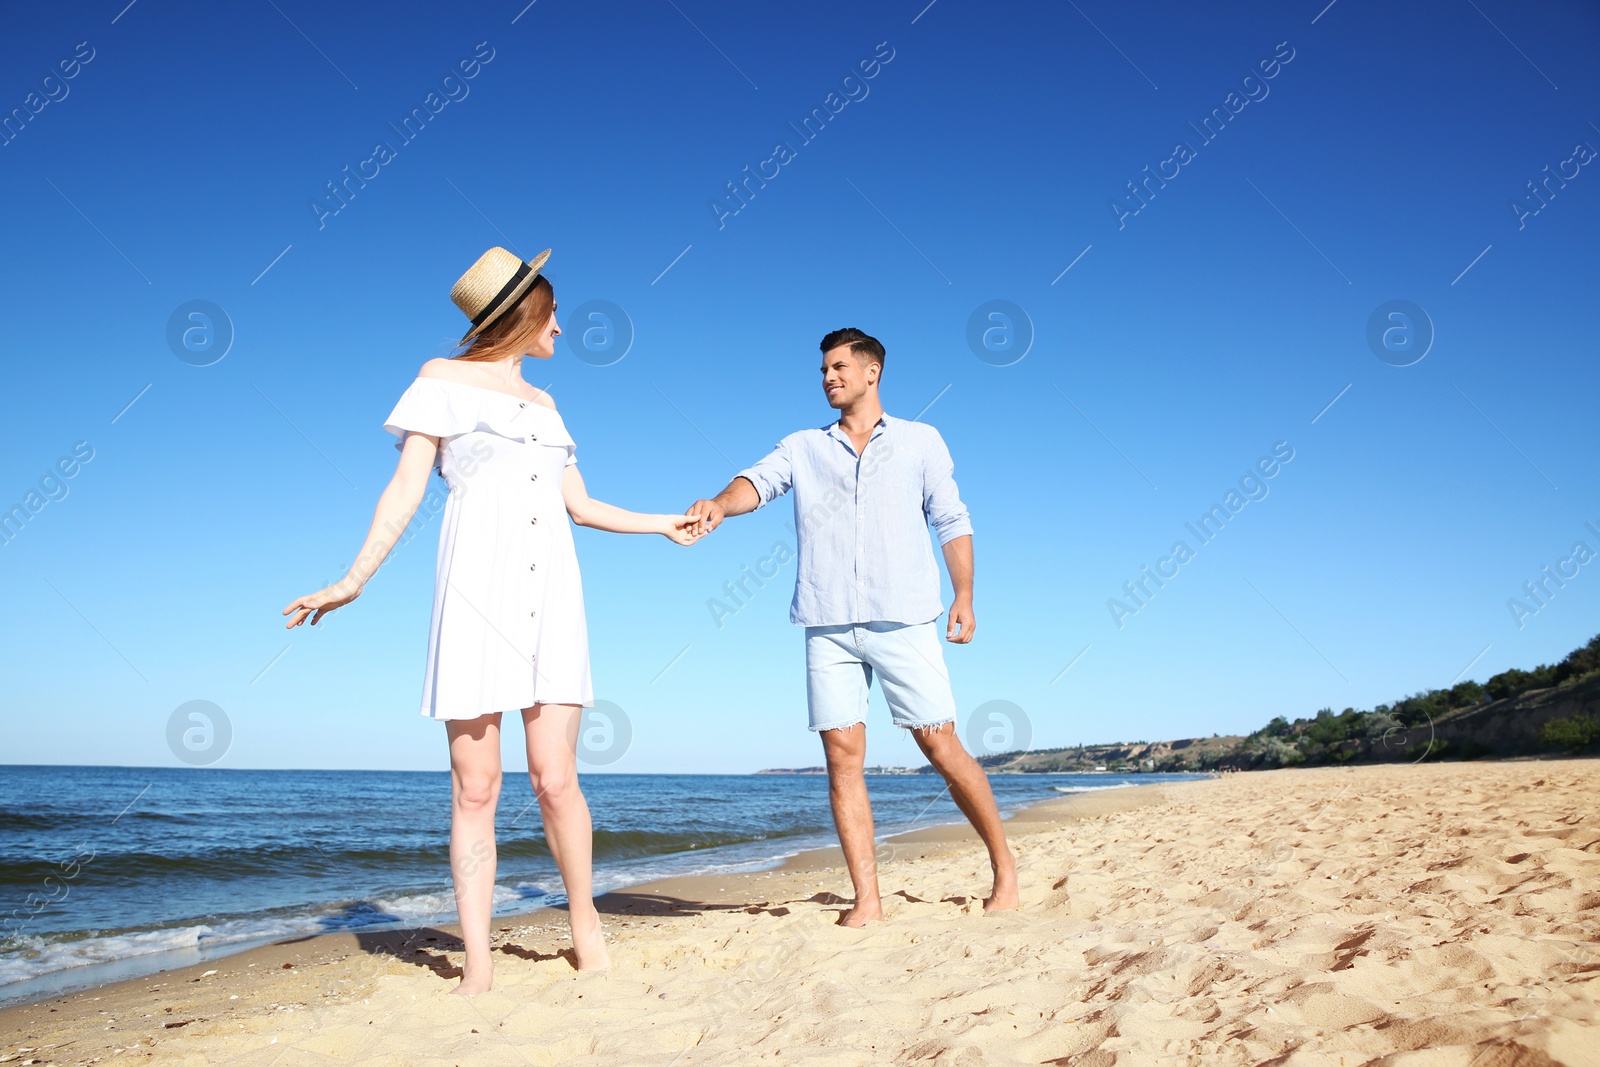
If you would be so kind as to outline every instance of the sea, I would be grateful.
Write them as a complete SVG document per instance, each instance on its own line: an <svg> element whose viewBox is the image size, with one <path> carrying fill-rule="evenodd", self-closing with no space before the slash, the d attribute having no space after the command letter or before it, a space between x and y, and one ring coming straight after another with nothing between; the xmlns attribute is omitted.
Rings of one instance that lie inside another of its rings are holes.
<svg viewBox="0 0 1600 1067"><path fill-rule="evenodd" d="M195 963L279 939L337 931L395 929L455 920L448 859L450 780L447 772L4 766L0 768L0 1004L25 1002ZM593 814L596 893L615 890L663 877L769 869L798 852L835 843L824 775L588 774L581 781ZM497 915L526 913L566 902L528 779L506 773L498 814ZM881 774L868 777L879 836L962 820L936 774ZM1002 813L1065 794L1185 780L1193 774L992 774L991 781Z"/></svg>

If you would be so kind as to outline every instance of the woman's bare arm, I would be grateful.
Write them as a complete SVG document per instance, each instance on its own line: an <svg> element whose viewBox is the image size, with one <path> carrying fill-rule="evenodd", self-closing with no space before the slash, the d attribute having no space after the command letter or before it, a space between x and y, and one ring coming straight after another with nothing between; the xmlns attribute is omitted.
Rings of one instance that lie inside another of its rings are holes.
<svg viewBox="0 0 1600 1067"><path fill-rule="evenodd" d="M689 545L703 535L701 519L692 516L637 513L591 498L576 465L569 465L565 469L562 487L564 502L572 521L578 525L615 533L641 534L658 533L681 545Z"/></svg>
<svg viewBox="0 0 1600 1067"><path fill-rule="evenodd" d="M410 432L405 439L397 469L378 501L368 534L350 570L344 578L316 593L299 598L283 609L283 615L291 616L285 628L297 627L309 617L313 626L326 614L356 599L364 586L385 560L419 506L438 451L439 438Z"/></svg>

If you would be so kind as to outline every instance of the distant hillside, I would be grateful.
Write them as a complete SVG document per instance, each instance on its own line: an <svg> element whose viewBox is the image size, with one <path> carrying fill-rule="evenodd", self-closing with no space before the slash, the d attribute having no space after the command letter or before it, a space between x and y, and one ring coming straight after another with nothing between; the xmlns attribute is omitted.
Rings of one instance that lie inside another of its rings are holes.
<svg viewBox="0 0 1600 1067"><path fill-rule="evenodd" d="M1447 690L1429 690L1368 711L1323 709L1313 718L1289 721L1280 716L1242 741L1214 764L1219 768L1249 769L1351 762L1411 761L1443 757L1465 759L1527 755L1543 752L1592 750L1600 739L1600 635L1555 664L1539 666L1530 671L1512 669L1492 677L1484 684L1466 680Z"/></svg>
<svg viewBox="0 0 1600 1067"><path fill-rule="evenodd" d="M1319 711L1314 717L1289 720L1281 715L1247 737L1218 737L1149 743L1137 742L1006 753L979 758L989 773L1183 771L1244 770L1354 762L1415 761L1419 759L1505 757L1550 752L1593 752L1600 746L1600 638L1600 634L1558 663L1502 672L1482 684L1470 680L1443 690L1430 690L1369 710Z"/></svg>
<svg viewBox="0 0 1600 1067"><path fill-rule="evenodd" d="M989 773L1086 773L1100 771L1125 773L1140 771L1195 771L1211 769L1244 738L1236 736L1168 741L1108 744L1037 750L1021 753L1015 752L979 757L979 761Z"/></svg>

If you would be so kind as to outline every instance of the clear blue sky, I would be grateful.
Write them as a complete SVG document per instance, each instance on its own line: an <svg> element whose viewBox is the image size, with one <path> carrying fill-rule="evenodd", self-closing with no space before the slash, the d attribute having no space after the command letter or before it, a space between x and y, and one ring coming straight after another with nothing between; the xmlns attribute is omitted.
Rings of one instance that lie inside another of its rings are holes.
<svg viewBox="0 0 1600 1067"><path fill-rule="evenodd" d="M625 308L637 338L620 363L593 367L564 346L528 377L558 397L595 495L638 510L683 510L794 429L826 422L815 343L830 328L859 325L887 344L886 407L940 427L976 528L978 639L948 653L961 710L1009 699L1030 716L1036 746L1247 731L1276 715L1357 706L1559 657L1600 629L1600 563L1591 563L1519 627L1506 602L1600 526L1595 353L1600 126L1594 5L1470 0L1394 6L1363 0L1229 6L993 3L753 5L701 0L627 4L311 5L295 0L227 5L114 1L26 11L0 41L0 108L17 109L0 152L7 232L1 505L18 504L82 440L94 451L0 550L7 762L175 764L164 735L173 708L199 698L225 708L235 736L221 767L444 767L443 729L417 716L438 529L428 526L328 626L284 633L279 608L344 572L397 456L381 422L420 366L463 330L448 286L489 245L555 250L548 269L564 313L597 299ZM635 739L617 771L738 771L819 761L805 724L801 636L786 620L794 565L718 629L706 602L787 534L786 506L730 523L694 549L579 530L597 695L627 709ZM224 308L237 336L219 363L190 366L168 347L167 319L191 299ZM1032 349L1009 367L979 359L967 342L969 317L989 300L1010 300L1032 321ZM1436 336L1421 362L1395 367L1368 347L1368 318L1392 299L1422 307ZM1294 454L1209 544L1185 530L1281 441ZM1194 556L1119 629L1107 602L1182 539ZM745 166L777 174L721 224L712 203ZM872 761L919 762L874 697ZM310 206L345 166L377 170L335 215ZM390 126L437 92L447 101L408 144ZM1125 187L1147 168L1171 176L1135 214ZM834 94L836 113L808 143L791 127ZM459 62L491 53L469 80L443 82ZM1510 205L1549 172L1544 204ZM877 54L871 80L843 80ZM1209 143L1193 128L1218 108Z"/></svg>

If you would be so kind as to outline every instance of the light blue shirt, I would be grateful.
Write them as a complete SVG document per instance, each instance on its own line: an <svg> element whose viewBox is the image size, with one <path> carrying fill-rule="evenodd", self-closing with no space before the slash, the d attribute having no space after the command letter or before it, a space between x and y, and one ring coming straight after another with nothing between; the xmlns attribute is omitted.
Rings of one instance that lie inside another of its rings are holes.
<svg viewBox="0 0 1600 1067"><path fill-rule="evenodd" d="M860 455L838 424L800 431L783 438L769 455L739 474L755 486L761 506L793 490L798 553L797 580L789 620L804 627L873 622L925 623L943 613L938 568L928 533L930 524L941 545L972 532L967 510L959 498L949 451L935 427L883 415Z"/></svg>

